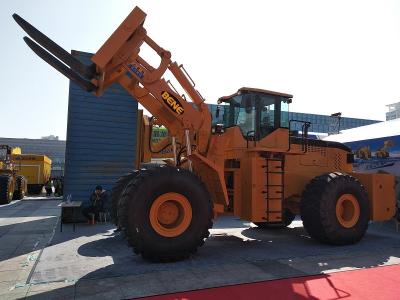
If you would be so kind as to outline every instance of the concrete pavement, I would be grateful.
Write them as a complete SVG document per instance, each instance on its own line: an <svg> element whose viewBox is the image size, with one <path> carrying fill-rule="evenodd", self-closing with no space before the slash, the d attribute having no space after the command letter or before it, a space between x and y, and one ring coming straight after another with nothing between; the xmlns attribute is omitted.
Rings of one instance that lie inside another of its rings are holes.
<svg viewBox="0 0 400 300"><path fill-rule="evenodd" d="M41 200L34 200L14 201L7 205L0 205L0 299L10 299L24 297L29 291L29 283L39 259L42 251L52 238L58 220L59 212L57 205L60 201L55 199L46 198Z"/></svg>
<svg viewBox="0 0 400 300"><path fill-rule="evenodd" d="M17 298L36 299L123 299L174 292L265 280L334 272L345 270L395 264L400 264L400 233L396 232L394 222L371 225L365 238L356 245L337 247L320 244L309 237L302 227L301 221L297 220L288 228L283 230L263 230L232 217L221 217L215 222L211 236L193 257L184 261L166 264L149 263L132 253L120 234L113 234L113 224L98 224L94 226L79 224L75 233L72 230L72 225L65 226L62 233L56 227L59 214L58 201L22 201L12 206L4 208L0 206L0 269L4 275L1 279L0 298L11 299Z"/></svg>

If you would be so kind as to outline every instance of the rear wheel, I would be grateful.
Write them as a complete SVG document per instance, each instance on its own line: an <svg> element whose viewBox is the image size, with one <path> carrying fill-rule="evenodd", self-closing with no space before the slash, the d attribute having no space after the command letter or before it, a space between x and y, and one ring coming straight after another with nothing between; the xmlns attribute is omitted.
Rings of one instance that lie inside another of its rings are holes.
<svg viewBox="0 0 400 300"><path fill-rule="evenodd" d="M15 189L13 198L17 200L23 199L25 196L27 188L27 185L25 177L21 176L17 176L16 181L16 189Z"/></svg>
<svg viewBox="0 0 400 300"><path fill-rule="evenodd" d="M12 177L7 175L2 175L4 176L0 176L0 204L7 204L11 202L13 198L13 179Z"/></svg>
<svg viewBox="0 0 400 300"><path fill-rule="evenodd" d="M296 215L292 213L289 209L286 209L283 213L283 222L275 223L261 222L257 222L253 223L258 226L257 227L264 229L280 229L284 228L288 226L292 223L296 216Z"/></svg>
<svg viewBox="0 0 400 300"><path fill-rule="evenodd" d="M308 184L302 196L301 207L301 215L304 227L310 235L312 237L322 242L338 245L342 245L351 244L359 241L364 235L367 229L370 215L367 194L364 188L356 178L346 174L336 172L316 177Z"/></svg>
<svg viewBox="0 0 400 300"><path fill-rule="evenodd" d="M153 261L160 261L165 262L183 259L194 253L209 235L209 230L212 225L212 205L208 191L198 177L187 170L170 167L160 167L146 170L140 170L138 175L130 182L121 199L118 212L129 244L134 248L135 253L141 254L143 258Z"/></svg>

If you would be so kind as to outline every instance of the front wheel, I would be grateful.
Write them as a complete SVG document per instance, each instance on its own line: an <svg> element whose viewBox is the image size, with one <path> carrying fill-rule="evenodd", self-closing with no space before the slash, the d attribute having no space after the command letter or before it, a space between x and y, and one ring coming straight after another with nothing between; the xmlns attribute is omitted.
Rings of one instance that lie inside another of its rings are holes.
<svg viewBox="0 0 400 300"><path fill-rule="evenodd" d="M120 201L118 212L129 244L134 248L135 253L141 254L143 258L153 261L169 262L186 258L197 250L208 236L212 223L213 210L210 196L206 188L197 176L187 170L170 167L159 167L154 169L140 170L138 175L127 186Z"/></svg>
<svg viewBox="0 0 400 300"><path fill-rule="evenodd" d="M307 186L302 196L301 207L301 215L304 227L310 236L322 242L337 245L345 245L357 242L363 237L367 229L370 216L369 205L367 194L361 183L355 178L346 174L337 172L319 176L313 179Z"/></svg>
<svg viewBox="0 0 400 300"><path fill-rule="evenodd" d="M113 221L116 226L120 226L119 222L118 213L119 202L124 191L129 182L133 179L139 174L139 170L137 170L130 173L124 175L119 178L113 187L111 193L111 198L112 206L111 213Z"/></svg>
<svg viewBox="0 0 400 300"><path fill-rule="evenodd" d="M7 204L11 202L13 198L13 177L6 175L1 175L0 178L0 204Z"/></svg>

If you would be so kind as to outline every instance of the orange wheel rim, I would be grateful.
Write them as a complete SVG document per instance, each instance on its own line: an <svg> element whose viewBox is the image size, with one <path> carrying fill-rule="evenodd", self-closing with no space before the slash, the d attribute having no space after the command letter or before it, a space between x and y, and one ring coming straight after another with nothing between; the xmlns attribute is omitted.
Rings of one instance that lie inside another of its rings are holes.
<svg viewBox="0 0 400 300"><path fill-rule="evenodd" d="M192 209L190 203L186 197L177 193L170 192L161 195L155 199L150 209L149 217L152 228L160 235L166 237L175 237L183 233L190 225L192 218Z"/></svg>
<svg viewBox="0 0 400 300"><path fill-rule="evenodd" d="M360 215L360 207L356 197L351 194L342 194L336 204L336 214L338 221L342 226L346 228L350 228L354 226L358 222Z"/></svg>

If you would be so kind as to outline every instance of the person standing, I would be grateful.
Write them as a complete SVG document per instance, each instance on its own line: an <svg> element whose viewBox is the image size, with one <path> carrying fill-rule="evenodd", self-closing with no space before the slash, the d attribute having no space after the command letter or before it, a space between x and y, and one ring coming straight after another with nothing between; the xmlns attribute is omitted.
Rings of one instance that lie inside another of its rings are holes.
<svg viewBox="0 0 400 300"><path fill-rule="evenodd" d="M58 178L57 177L54 181L54 193L56 197L59 197L60 195L60 179Z"/></svg>
<svg viewBox="0 0 400 300"><path fill-rule="evenodd" d="M50 179L46 182L45 186L46 194L46 196L51 196L53 192L52 189L52 181Z"/></svg>
<svg viewBox="0 0 400 300"><path fill-rule="evenodd" d="M63 190L64 178L62 175L59 181L60 187L60 196L64 195L63 194Z"/></svg>

